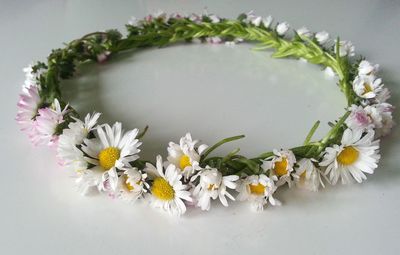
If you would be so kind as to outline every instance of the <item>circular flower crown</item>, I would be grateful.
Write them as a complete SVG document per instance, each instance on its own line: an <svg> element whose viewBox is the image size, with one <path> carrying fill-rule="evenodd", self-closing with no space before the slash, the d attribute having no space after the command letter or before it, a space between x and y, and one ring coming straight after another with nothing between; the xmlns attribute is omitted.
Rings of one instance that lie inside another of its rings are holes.
<svg viewBox="0 0 400 255"><path fill-rule="evenodd" d="M275 198L275 192L285 185L316 191L326 183L334 185L340 180L344 184L355 181L359 183L366 179L366 173L373 174L379 160L379 137L388 134L393 125L392 114L393 106L385 101L391 96L378 75L378 65L372 64L361 57L355 57L354 48L351 42L338 39L332 41L326 31L313 33L304 27L289 33L289 24L285 22L274 23L271 16L264 18L251 13L241 15L235 20L221 18L215 15L196 15L184 16L177 14L169 15L161 12L138 20L134 18L126 25L128 34L124 36L116 30L90 33L67 44L65 48L53 50L45 63L39 62L25 69L26 79L18 104L17 122L35 145L46 144L56 148L60 163L75 173L77 187L82 194L97 192L132 202L145 199L155 207L160 208L174 215L184 214L187 206L195 206L205 210L210 210L212 200L219 200L224 206L228 206L228 200L249 201L253 209L262 210L268 203L273 206L282 204ZM104 62L114 55L122 51L156 46L161 47L177 42L197 42L205 43L224 43L230 46L243 41L258 43L256 50L274 49L273 57L298 59L322 66L327 74L337 77L339 87L346 97L348 105L343 116L330 124L331 128L325 137L313 142L312 137L320 122L315 123L306 137L303 145L289 149L276 149L251 158L239 155L239 148L224 156L210 156L215 149L224 144L245 137L237 136L224 139L211 146L201 144L188 133L177 143L170 142L167 149L168 155L165 161L158 155L155 164L139 158L141 139L146 132L147 127L141 132L137 129L125 131L119 121L112 125L97 123L101 113L88 113L83 120L79 119L77 112L61 98L60 82L73 76L78 65L87 61Z"/></svg>

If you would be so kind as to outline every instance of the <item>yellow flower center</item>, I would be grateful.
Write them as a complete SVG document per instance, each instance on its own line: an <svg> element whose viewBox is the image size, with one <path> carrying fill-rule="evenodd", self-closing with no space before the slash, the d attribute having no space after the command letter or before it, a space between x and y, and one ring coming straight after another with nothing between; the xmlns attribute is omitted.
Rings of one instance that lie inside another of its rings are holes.
<svg viewBox="0 0 400 255"><path fill-rule="evenodd" d="M373 91L373 90L370 84L366 83L364 83L364 91L363 95L367 94L368 93Z"/></svg>
<svg viewBox="0 0 400 255"><path fill-rule="evenodd" d="M302 179L305 179L306 177L306 170L304 170L300 175L301 180Z"/></svg>
<svg viewBox="0 0 400 255"><path fill-rule="evenodd" d="M263 195L265 191L265 186L260 183L256 184L251 184L249 185L250 189L250 192L253 194L259 195Z"/></svg>
<svg viewBox="0 0 400 255"><path fill-rule="evenodd" d="M278 176L282 176L286 174L287 174L287 170L288 162L286 158L284 156L281 161L279 161L275 162L274 167L275 174Z"/></svg>
<svg viewBox="0 0 400 255"><path fill-rule="evenodd" d="M175 196L175 192L173 188L168 182L168 181L161 177L156 177L158 178L155 178L151 188L151 191L154 196L161 200L167 201L172 200Z"/></svg>
<svg viewBox="0 0 400 255"><path fill-rule="evenodd" d="M104 168L106 170L108 170L114 166L117 159L118 160L120 157L120 151L118 148L114 147L109 147L100 151L99 155L98 155L100 166Z"/></svg>
<svg viewBox="0 0 400 255"><path fill-rule="evenodd" d="M191 164L189 156L185 155L184 155L180 157L179 163L180 169L183 171L187 166L191 166Z"/></svg>
<svg viewBox="0 0 400 255"><path fill-rule="evenodd" d="M209 184L208 187L209 192L210 191L215 189L216 187L216 185L214 184Z"/></svg>
<svg viewBox="0 0 400 255"><path fill-rule="evenodd" d="M130 182L128 180L128 176L126 175L124 175L125 183L125 185L128 190L129 191L135 190L134 189L134 188Z"/></svg>
<svg viewBox="0 0 400 255"><path fill-rule="evenodd" d="M341 151L337 157L338 162L344 165L350 165L352 164L358 159L359 155L359 151L353 147L351 146L347 147L346 147Z"/></svg>

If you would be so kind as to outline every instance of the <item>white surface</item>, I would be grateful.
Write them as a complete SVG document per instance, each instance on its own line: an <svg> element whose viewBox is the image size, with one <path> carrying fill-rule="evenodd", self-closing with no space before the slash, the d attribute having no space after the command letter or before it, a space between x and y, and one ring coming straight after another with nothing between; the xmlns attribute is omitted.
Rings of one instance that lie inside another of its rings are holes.
<svg viewBox="0 0 400 255"><path fill-rule="evenodd" d="M224 17L236 17L239 13L254 9L261 15L271 14L279 20L286 20L295 27L306 25L313 31L325 30L354 42L358 51L382 66L384 81L393 93L391 102L398 106L400 70L398 50L400 15L400 3L396 1L270 1L133 1L129 2L105 1L4 1L0 2L1 94L0 157L2 177L0 181L0 242L2 254L185 254L265 254L269 253L302 254L398 254L398 240L400 233L400 218L399 127L382 142L383 159L378 170L362 185L330 187L317 194L286 189L278 195L285 205L279 208L269 208L261 214L253 214L246 203L232 203L229 209L214 205L210 213L192 210L180 219L174 219L140 204L133 206L101 197L81 197L73 190L73 179L56 164L53 152L46 148L33 148L23 134L19 132L14 120L17 98L23 79L21 69L31 61L44 59L51 49L88 32L112 28L121 28L132 15L140 17L160 9L170 12L201 12L205 8ZM249 45L241 45L231 48L221 45L186 45L142 51L134 54L125 54L107 64L82 69L79 77L65 83L65 94L81 113L96 110L104 112L103 121L122 121L126 128L150 126L150 131L144 140L143 157L148 159L158 153L165 155L167 142L171 139L177 139L189 130L197 137L210 144L226 136L246 134L246 139L225 147L217 152L222 153L240 146L244 154L252 155L278 147L290 147L300 144L312 124L318 119L324 124L316 135L321 137L327 129L326 122L337 118L343 111L345 104L333 81L327 81L317 67L290 60L274 60L268 57L270 53L249 51Z"/></svg>

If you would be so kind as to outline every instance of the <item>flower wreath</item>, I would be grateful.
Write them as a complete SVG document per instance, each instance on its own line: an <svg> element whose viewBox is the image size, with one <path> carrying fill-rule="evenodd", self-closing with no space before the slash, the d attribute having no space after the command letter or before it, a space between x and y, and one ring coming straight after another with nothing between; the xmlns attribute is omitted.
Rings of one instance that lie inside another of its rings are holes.
<svg viewBox="0 0 400 255"><path fill-rule="evenodd" d="M350 41L331 40L325 31L313 33L303 26L289 35L289 24L285 22L274 23L271 16L264 18L251 13L241 15L235 20L221 18L215 15L196 15L184 16L177 14L169 15L161 12L138 20L133 18L126 26L128 34L124 36L116 30L91 33L67 44L65 48L53 50L47 59L47 63L39 62L25 69L26 79L18 104L17 121L35 145L47 144L56 148L60 163L75 173L77 186L82 194L100 192L129 201L145 199L155 206L177 216L185 213L187 206L196 206L204 210L210 210L212 200L219 200L224 206L228 206L227 197L231 200L250 201L253 209L261 210L269 203L274 206L282 204L273 196L277 190L285 185L316 191L327 182L334 185L340 180L344 184L356 181L360 183L367 178L365 173L373 174L379 160L379 137L387 134L393 125L392 114L393 106L386 102L391 95L377 76L378 67L360 57L355 59L354 47ZM320 122L314 124L302 145L291 149L281 149L263 153L251 159L238 154L239 148L224 156L209 156L215 149L223 144L245 137L239 136L224 139L210 147L193 140L189 132L178 143L170 142L167 149L168 153L167 162L157 155L155 164L138 158L141 137L146 133L147 127L141 132L136 129L124 131L121 124L96 124L101 113L93 113L80 120L76 111L61 98L60 80L71 78L79 64L89 61L104 62L118 52L156 46L160 47L177 42L189 42L196 41L232 45L244 41L259 43L256 49L274 48L274 58L295 58L322 66L328 74L337 76L339 87L346 97L348 104L345 114L338 120L330 124L331 128L325 137L317 141L311 139ZM232 196L233 190L237 191L237 197Z"/></svg>

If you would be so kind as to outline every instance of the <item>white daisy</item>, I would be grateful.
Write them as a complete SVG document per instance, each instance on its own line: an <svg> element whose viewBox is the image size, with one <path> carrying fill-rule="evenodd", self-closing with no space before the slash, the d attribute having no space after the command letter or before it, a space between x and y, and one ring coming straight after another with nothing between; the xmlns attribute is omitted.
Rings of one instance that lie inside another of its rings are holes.
<svg viewBox="0 0 400 255"><path fill-rule="evenodd" d="M267 17L262 19L262 23L265 28L269 28L271 25L273 21L273 17L271 16L267 16Z"/></svg>
<svg viewBox="0 0 400 255"><path fill-rule="evenodd" d="M357 130L345 129L340 145L334 145L325 149L323 160L319 165L326 167L325 175L329 174L329 178L332 184L335 185L340 177L343 184L352 183L352 177L359 183L366 179L365 173L372 174L377 167L377 163L380 157L378 149L379 149L379 140L373 141L374 137L374 130L369 130L364 136L362 130Z"/></svg>
<svg viewBox="0 0 400 255"><path fill-rule="evenodd" d="M310 38L313 36L312 32L307 28L303 26L303 27L300 28L296 30L297 34L300 36L302 36Z"/></svg>
<svg viewBox="0 0 400 255"><path fill-rule="evenodd" d="M315 159L303 158L297 163L296 172L296 178L294 179L297 187L308 190L313 191L318 191L320 184L324 188L324 184L321 177L322 173L321 172L315 165L317 161Z"/></svg>
<svg viewBox="0 0 400 255"><path fill-rule="evenodd" d="M111 191L115 191L118 183L118 176L117 169L129 168L131 167L130 162L132 162L139 158L138 154L141 150L137 148L142 144L136 137L138 133L138 129L131 130L125 133L122 129L121 123L117 122L111 128L110 125L106 124L102 126L97 126L96 131L96 137L92 139L84 139L81 149L89 156L85 157L85 158L89 164L95 165L90 170L94 172L98 172L102 173L98 188L102 190L108 191L110 187Z"/></svg>
<svg viewBox="0 0 400 255"><path fill-rule="evenodd" d="M374 127L375 126L374 121L375 120L380 117L379 113L376 108L375 108L368 106L365 108L361 106L357 105L352 105L349 109L351 112L345 122L346 125L353 130L359 129L363 131Z"/></svg>
<svg viewBox="0 0 400 255"><path fill-rule="evenodd" d="M353 89L355 92L359 97L369 99L374 98L382 91L383 87L382 79L378 78L377 78L373 75L361 75L363 76L358 76L354 79L353 84Z"/></svg>
<svg viewBox="0 0 400 255"><path fill-rule="evenodd" d="M149 187L146 181L147 175L146 173L143 173L136 168L127 168L119 179L119 183L117 189L119 194L118 195L120 198L129 202L134 202L138 199L142 197Z"/></svg>
<svg viewBox="0 0 400 255"><path fill-rule="evenodd" d="M224 206L228 206L228 203L226 197L230 198L231 200L235 200L233 196L227 192L227 188L234 189L236 188L236 182L240 177L236 175L223 176L216 168L207 167L200 172L191 179L192 183L200 175L200 180L199 184L195 187L193 191L193 196L197 197L197 206L204 210L209 210L211 206L211 199L215 200L218 198Z"/></svg>
<svg viewBox="0 0 400 255"><path fill-rule="evenodd" d="M103 171L99 171L98 169L90 170L92 169L87 169L82 171L78 172L78 175L75 181L79 193L84 196L94 194L92 193L98 192L103 185Z"/></svg>
<svg viewBox="0 0 400 255"><path fill-rule="evenodd" d="M282 36L285 35L288 30L289 30L290 26L287 22L281 22L280 24L279 22L276 28L276 32L279 33L277 34Z"/></svg>
<svg viewBox="0 0 400 255"><path fill-rule="evenodd" d="M269 202L272 206L281 205L280 200L274 199L273 195L277 188L274 182L277 180L276 175L270 178L263 174L260 175L251 175L240 181L237 190L239 193L237 197L238 201L250 201L252 209L256 211L261 211L265 208L263 207Z"/></svg>
<svg viewBox="0 0 400 255"><path fill-rule="evenodd" d="M31 141L36 145L42 145L46 144L50 146L56 146L58 141L58 135L56 135L58 126L65 121L64 116L68 111L68 104L62 110L59 102L56 98L53 103L50 107L42 108L38 110L38 115L35 122L34 129L30 136Z"/></svg>
<svg viewBox="0 0 400 255"><path fill-rule="evenodd" d="M179 144L172 142L169 143L167 160L181 170L186 180L190 178L196 171L201 169L199 165L200 158L202 153L209 147L203 144L197 147L196 144L199 142L196 140L192 140L191 134L187 133L184 137L181 138Z"/></svg>
<svg viewBox="0 0 400 255"><path fill-rule="evenodd" d="M373 75L377 74L377 73L379 69L379 65L377 64L375 65L365 60L364 60L359 63L358 72L359 75Z"/></svg>
<svg viewBox="0 0 400 255"><path fill-rule="evenodd" d="M214 23L219 23L221 20L217 15L213 14L209 15L208 18L210 18L211 22Z"/></svg>
<svg viewBox="0 0 400 255"><path fill-rule="evenodd" d="M270 170L270 176L276 175L279 179L277 182L277 186L283 185L287 182L290 188L292 184L291 174L294 170L294 165L296 162L295 156L292 151L288 150L273 150L274 156L271 157L264 161L261 167L266 171Z"/></svg>
<svg viewBox="0 0 400 255"><path fill-rule="evenodd" d="M324 74L327 79L331 79L335 78L336 74L332 68L330 67L326 67L324 70Z"/></svg>
<svg viewBox="0 0 400 255"><path fill-rule="evenodd" d="M260 16L255 15L254 12L255 11L249 11L251 12L247 13L246 21L251 24L254 24L252 25L259 27L262 22L262 17Z"/></svg>
<svg viewBox="0 0 400 255"><path fill-rule="evenodd" d="M394 108L391 104L387 103L380 103L382 104L377 104L369 107L373 108L374 107L380 114L380 125L375 127L377 127L376 132L376 136L378 137L385 136L391 132L389 131L393 128L394 124L394 123L392 115Z"/></svg>
<svg viewBox="0 0 400 255"><path fill-rule="evenodd" d="M322 45L328 42L329 42L329 33L325 31L320 31L322 32L317 32L315 35L315 37L319 44Z"/></svg>
<svg viewBox="0 0 400 255"><path fill-rule="evenodd" d="M339 55L340 57L349 56L351 57L355 55L355 48L351 41L340 41L339 44ZM336 54L336 46L335 44L334 51Z"/></svg>
<svg viewBox="0 0 400 255"><path fill-rule="evenodd" d="M57 152L57 156L60 160L61 164L76 171L79 171L86 168L87 163L84 159L82 151L76 147L81 145L84 141L84 140L93 129L97 123L98 118L100 117L100 113L94 113L92 114L87 114L84 120L84 122L78 119L74 118L75 122L69 123L68 128L63 130L63 132L59 138Z"/></svg>
<svg viewBox="0 0 400 255"><path fill-rule="evenodd" d="M19 100L17 104L18 110L16 117L16 121L20 126L22 131L26 132L29 136L31 134L34 128L35 118L38 113L38 109L40 105L41 101L38 88L35 84L22 88L22 92L19 96Z"/></svg>
<svg viewBox="0 0 400 255"><path fill-rule="evenodd" d="M42 68L40 68L35 72L34 73L32 63L25 68L23 68L23 72L25 73L25 79L24 83L23 88L28 88L32 86L37 86L38 84L38 79L40 76L44 71Z"/></svg>
<svg viewBox="0 0 400 255"><path fill-rule="evenodd" d="M153 181L150 188L151 194L151 205L156 208L160 208L169 213L173 215L179 216L185 213L186 207L182 200L193 202L189 191L187 191L187 185L183 185L181 181L182 176L179 170L172 164L167 165L164 172L163 164L161 156L157 156L156 167L149 163L146 164L145 170Z"/></svg>
<svg viewBox="0 0 400 255"><path fill-rule="evenodd" d="M376 96L375 99L376 103L384 103L391 97L391 93L390 93L389 89L384 87Z"/></svg>

